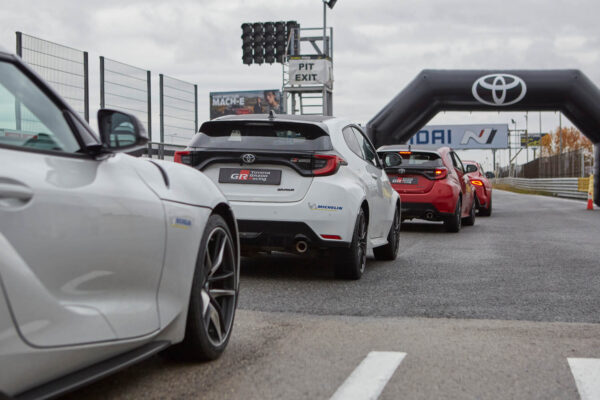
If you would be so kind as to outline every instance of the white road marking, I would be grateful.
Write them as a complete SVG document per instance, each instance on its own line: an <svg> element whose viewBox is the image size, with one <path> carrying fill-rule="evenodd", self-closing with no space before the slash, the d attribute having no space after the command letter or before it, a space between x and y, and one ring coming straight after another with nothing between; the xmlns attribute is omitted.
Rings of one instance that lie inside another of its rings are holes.
<svg viewBox="0 0 600 400"><path fill-rule="evenodd" d="M582 358L568 358L568 362L575 380L578 391L582 400L595 400L600 399L600 359Z"/></svg>
<svg viewBox="0 0 600 400"><path fill-rule="evenodd" d="M374 400L378 398L389 380L406 355L406 353L398 352L370 352L334 394L330 400Z"/></svg>

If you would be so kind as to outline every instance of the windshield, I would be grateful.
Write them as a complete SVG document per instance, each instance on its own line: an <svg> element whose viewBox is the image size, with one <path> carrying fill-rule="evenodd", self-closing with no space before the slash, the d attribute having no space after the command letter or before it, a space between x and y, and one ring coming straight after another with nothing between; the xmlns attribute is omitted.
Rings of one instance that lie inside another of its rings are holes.
<svg viewBox="0 0 600 400"><path fill-rule="evenodd" d="M323 151L332 149L331 141L328 134L321 128L312 124L277 122L248 122L213 121L204 123L201 127L200 131L192 140L190 147L226 149L254 150L313 151Z"/></svg>
<svg viewBox="0 0 600 400"><path fill-rule="evenodd" d="M4 144L37 149L67 152L77 152L80 148L62 112L25 74L14 65L6 62L0 62L0 144Z"/></svg>

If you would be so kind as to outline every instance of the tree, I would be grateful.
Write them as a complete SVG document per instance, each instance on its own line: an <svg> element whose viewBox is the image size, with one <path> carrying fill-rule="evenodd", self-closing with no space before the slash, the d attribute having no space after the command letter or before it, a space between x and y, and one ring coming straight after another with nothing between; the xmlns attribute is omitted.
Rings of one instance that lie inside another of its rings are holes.
<svg viewBox="0 0 600 400"><path fill-rule="evenodd" d="M593 153L593 143L588 139L577 129L573 127L563 127L561 131L559 127L554 131L543 137L541 141L541 152L543 156L552 156L560 153L561 147L561 135L562 137L562 153L583 149L587 153Z"/></svg>

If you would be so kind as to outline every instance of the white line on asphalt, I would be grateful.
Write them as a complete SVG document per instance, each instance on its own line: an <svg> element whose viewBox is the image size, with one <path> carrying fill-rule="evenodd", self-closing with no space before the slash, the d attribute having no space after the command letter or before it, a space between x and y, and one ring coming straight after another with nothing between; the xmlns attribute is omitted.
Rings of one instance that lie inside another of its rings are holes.
<svg viewBox="0 0 600 400"><path fill-rule="evenodd" d="M397 352L370 352L334 394L330 400L373 400L377 399L391 377L407 353Z"/></svg>
<svg viewBox="0 0 600 400"><path fill-rule="evenodd" d="M578 391L582 400L595 400L600 399L600 359L582 358L568 358L568 362L575 380Z"/></svg>

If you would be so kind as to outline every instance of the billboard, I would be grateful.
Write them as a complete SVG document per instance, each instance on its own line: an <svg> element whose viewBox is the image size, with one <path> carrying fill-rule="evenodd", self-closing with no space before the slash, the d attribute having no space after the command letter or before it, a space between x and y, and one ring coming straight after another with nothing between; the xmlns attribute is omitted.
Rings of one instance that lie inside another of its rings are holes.
<svg viewBox="0 0 600 400"><path fill-rule="evenodd" d="M438 148L444 146L448 146L454 149L499 149L508 148L508 124L475 124L471 125L429 125L424 127L415 134L406 144L434 148Z"/></svg>
<svg viewBox="0 0 600 400"><path fill-rule="evenodd" d="M528 134L521 134L520 140L521 144L521 147L537 147L541 146L541 141L543 137L547 135L547 133L530 133Z"/></svg>
<svg viewBox="0 0 600 400"><path fill-rule="evenodd" d="M210 120L221 116L228 115L257 114L266 113L272 110L276 113L283 113L283 105L281 91L276 89L268 90L237 91L223 92L210 92Z"/></svg>

